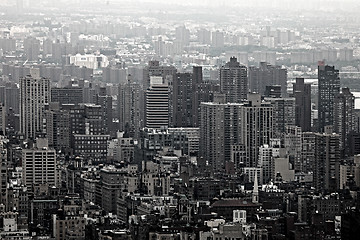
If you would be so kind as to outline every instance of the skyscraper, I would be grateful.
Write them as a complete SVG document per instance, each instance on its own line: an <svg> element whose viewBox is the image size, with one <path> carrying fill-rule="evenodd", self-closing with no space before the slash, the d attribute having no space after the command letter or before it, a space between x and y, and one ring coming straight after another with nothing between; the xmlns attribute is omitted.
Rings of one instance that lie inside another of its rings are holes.
<svg viewBox="0 0 360 240"><path fill-rule="evenodd" d="M340 85L339 70L336 70L334 66L328 66L323 62L319 62L318 69L318 122L319 132L324 132L324 129L326 126L333 125L334 121L334 100L336 96L340 93Z"/></svg>
<svg viewBox="0 0 360 240"><path fill-rule="evenodd" d="M349 88L342 88L342 93L336 96L334 100L334 132L340 135L340 149L342 153L342 156L348 156L350 152L349 140L350 134L354 129L354 117L355 99L354 95L350 92Z"/></svg>
<svg viewBox="0 0 360 240"><path fill-rule="evenodd" d="M273 107L268 103L262 103L260 94L248 94L248 103L242 107L241 124L241 144L245 145L246 153L246 158L245 167L256 167L258 163L259 147L266 144L270 144L270 141L273 137Z"/></svg>
<svg viewBox="0 0 360 240"><path fill-rule="evenodd" d="M172 93L173 99L173 123L174 127L190 127L192 123L192 114L191 116L193 104L191 100L193 94L197 94L194 92L192 92L193 73L177 73L175 81L173 81L173 95Z"/></svg>
<svg viewBox="0 0 360 240"><path fill-rule="evenodd" d="M261 103L261 96L258 94L249 94L248 99L249 100L247 104L217 102L205 103L201 103L200 117L203 121L200 121L200 155L211 164L214 170L222 170L226 161L233 161L238 167L241 160L244 167L258 167L259 146L269 144L273 134L273 109L269 103Z"/></svg>
<svg viewBox="0 0 360 240"><path fill-rule="evenodd" d="M264 98L265 101L270 103L273 108L273 125L274 137L276 138L280 138L284 135L287 126L291 126L295 125L295 99L293 98Z"/></svg>
<svg viewBox="0 0 360 240"><path fill-rule="evenodd" d="M336 134L333 134L331 129L329 130L325 129L326 133L315 133L315 155L313 171L313 179L314 187L318 190L335 190L339 189L340 159L340 150L339 148L340 136Z"/></svg>
<svg viewBox="0 0 360 240"><path fill-rule="evenodd" d="M45 78L41 78L39 73L39 69L30 69L30 75L20 79L20 132L24 134L25 138L30 138L35 139L37 133L43 132L43 127L44 109L45 105L49 103L50 99L50 80Z"/></svg>
<svg viewBox="0 0 360 240"><path fill-rule="evenodd" d="M240 144L241 133L240 135L241 127L241 112L242 104L236 103L209 102L205 103L203 102L200 106L200 117L203 121L200 121L200 154L211 166L214 171L220 171L224 169L225 163L231 161L231 146Z"/></svg>
<svg viewBox="0 0 360 240"><path fill-rule="evenodd" d="M154 128L169 127L169 90L168 79L160 76L150 76L150 86L146 93L146 103L145 107L146 112L145 119L145 126L148 128Z"/></svg>
<svg viewBox="0 0 360 240"><path fill-rule="evenodd" d="M311 113L311 84L304 84L304 78L296 78L296 82L293 86L293 95L295 98L295 120L296 126L297 126L301 127L302 131L311 131L311 117L310 119Z"/></svg>
<svg viewBox="0 0 360 240"><path fill-rule="evenodd" d="M131 137L137 137L140 129L143 124L141 121L143 118L143 104L142 106L143 99L142 94L143 92L140 85L136 83L133 83L131 78L132 77L128 76L128 83L119 85L118 99L118 103L119 125L120 131L124 131L126 133Z"/></svg>
<svg viewBox="0 0 360 240"><path fill-rule="evenodd" d="M220 68L220 85L221 91L226 97L226 102L235 103L239 103L246 100L248 91L247 80L247 68L239 63L235 57L231 57L229 62Z"/></svg>
<svg viewBox="0 0 360 240"><path fill-rule="evenodd" d="M252 66L248 68L249 74L249 87L251 92L258 93L262 95L266 92L266 86L270 86L277 85L281 86L281 93L284 98L287 94L287 70L282 68L278 66L271 65L265 62L261 62L259 67Z"/></svg>

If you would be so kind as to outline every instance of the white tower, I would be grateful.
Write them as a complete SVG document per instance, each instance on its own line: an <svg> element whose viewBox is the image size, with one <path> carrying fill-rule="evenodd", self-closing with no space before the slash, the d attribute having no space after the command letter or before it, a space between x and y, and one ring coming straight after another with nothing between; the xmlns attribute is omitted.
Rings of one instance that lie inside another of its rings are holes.
<svg viewBox="0 0 360 240"><path fill-rule="evenodd" d="M257 172L256 170L255 172L255 176L253 189L252 196L252 202L254 203L258 203L259 201L258 183Z"/></svg>

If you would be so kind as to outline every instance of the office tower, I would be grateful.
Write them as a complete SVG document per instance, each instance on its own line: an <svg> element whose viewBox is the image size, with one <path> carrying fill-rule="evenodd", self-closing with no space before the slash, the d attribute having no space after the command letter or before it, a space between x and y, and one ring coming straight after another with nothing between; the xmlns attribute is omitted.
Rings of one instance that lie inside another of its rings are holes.
<svg viewBox="0 0 360 240"><path fill-rule="evenodd" d="M343 156L349 156L350 148L348 138L350 137L350 133L354 131L354 117L355 99L354 95L350 92L349 88L342 88L342 92L339 95L335 96L334 103L334 132L340 135L340 149Z"/></svg>
<svg viewBox="0 0 360 240"><path fill-rule="evenodd" d="M293 86L293 97L295 97L295 122L296 126L300 126L303 132L311 131L311 84L305 84L303 78L296 78L296 82Z"/></svg>
<svg viewBox="0 0 360 240"><path fill-rule="evenodd" d="M43 184L47 184L50 186L56 186L57 182L56 165L56 151L48 148L47 139L38 138L34 147L30 149L22 149L23 178L23 182L26 186L30 188L34 185Z"/></svg>
<svg viewBox="0 0 360 240"><path fill-rule="evenodd" d="M61 151L61 152L65 153L70 151L70 142L71 138L70 125L70 115L68 111L60 109L59 103L49 103L49 109L45 110L44 114L46 123L46 134L48 141L49 147L53 148L57 151Z"/></svg>
<svg viewBox="0 0 360 240"><path fill-rule="evenodd" d="M327 126L333 125L334 121L334 100L336 96L340 93L340 85L339 70L336 70L334 66L325 65L325 62L319 62L318 69L318 124L319 132L324 132L324 128Z"/></svg>
<svg viewBox="0 0 360 240"><path fill-rule="evenodd" d="M241 124L241 142L245 147L247 156L246 158L245 167L256 167L259 154L259 147L266 144L270 144L270 139L274 138L273 137L273 107L271 107L269 103L262 103L260 94L248 94L248 103L242 107Z"/></svg>
<svg viewBox="0 0 360 240"><path fill-rule="evenodd" d="M127 136L138 138L140 128L143 127L143 112L144 106L140 103L143 103L143 99L141 86L139 84L132 82L131 75L128 78L128 83L119 85L118 102L119 125L120 131L124 131Z"/></svg>
<svg viewBox="0 0 360 240"><path fill-rule="evenodd" d="M50 80L45 78L40 77L38 69L31 69L30 75L20 79L20 132L27 138L35 139L37 133L43 132L43 127L44 109L45 105L49 103L50 99Z"/></svg>
<svg viewBox="0 0 360 240"><path fill-rule="evenodd" d="M287 96L287 70L282 68L278 66L271 65L265 62L260 62L259 67L252 66L248 68L249 76L249 80L248 78L249 84L250 92L254 92L263 95L266 89L266 86L270 86L277 85L281 86L281 91L282 97Z"/></svg>
<svg viewBox="0 0 360 240"><path fill-rule="evenodd" d="M79 104L84 102L84 98L83 93L84 95L84 91L82 88L78 87L66 87L62 88L52 88L51 91L51 102L58 102L61 104L59 105L66 104Z"/></svg>
<svg viewBox="0 0 360 240"><path fill-rule="evenodd" d="M197 93L192 91L193 89L193 73L177 73L175 81L173 83L173 95L172 93L173 101L172 99L173 105L173 127L188 127L192 126L192 108L194 104L192 101L192 96Z"/></svg>
<svg viewBox="0 0 360 240"><path fill-rule="evenodd" d="M320 191L325 190L335 190L339 189L340 159L340 151L339 147L340 141L340 136L336 134L333 134L331 129L326 128L324 133L315 133L315 155L313 173L313 184L316 190Z"/></svg>
<svg viewBox="0 0 360 240"><path fill-rule="evenodd" d="M270 103L270 104L273 108L273 125L274 137L277 138L281 138L284 134L286 131L286 127L289 126L294 126L295 124L295 99L293 98L264 98L265 101Z"/></svg>
<svg viewBox="0 0 360 240"><path fill-rule="evenodd" d="M111 132L113 137L114 136L115 138L115 134L116 130L114 129L113 120L112 98L113 97L106 94L106 90L105 88L101 88L99 94L98 93L95 97L95 104L101 106L103 113L104 120L105 134L110 134Z"/></svg>
<svg viewBox="0 0 360 240"><path fill-rule="evenodd" d="M169 86L168 79L160 76L150 76L150 86L146 93L146 103L145 108L146 112L145 117L145 126L148 128L154 128L169 127Z"/></svg>
<svg viewBox="0 0 360 240"><path fill-rule="evenodd" d="M235 57L231 57L229 62L220 68L220 87L221 91L226 97L226 102L235 103L239 103L246 100L247 95L248 91L247 82L247 68L239 63Z"/></svg>
<svg viewBox="0 0 360 240"><path fill-rule="evenodd" d="M215 172L223 170L226 162L231 162L231 146L240 144L241 130L241 126L240 122L241 118L241 112L242 104L236 103L222 103L210 102L204 103L204 102L200 104L200 125L200 155L205 159Z"/></svg>

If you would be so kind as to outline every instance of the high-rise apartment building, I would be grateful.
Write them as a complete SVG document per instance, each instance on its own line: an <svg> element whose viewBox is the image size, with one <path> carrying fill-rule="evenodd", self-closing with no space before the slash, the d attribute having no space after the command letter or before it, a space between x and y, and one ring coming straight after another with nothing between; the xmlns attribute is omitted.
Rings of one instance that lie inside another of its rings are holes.
<svg viewBox="0 0 360 240"><path fill-rule="evenodd" d="M286 127L289 126L294 126L295 124L295 99L293 98L264 98L265 101L270 103L270 104L273 108L273 125L274 137L277 138L281 138L284 134L286 131Z"/></svg>
<svg viewBox="0 0 360 240"><path fill-rule="evenodd" d="M260 62L259 67L252 66L248 68L249 76L249 84L250 92L254 92L263 95L266 90L266 86L270 86L277 85L281 86L281 93L284 98L287 94L287 70L282 68L278 66L271 65L265 62Z"/></svg>
<svg viewBox="0 0 360 240"><path fill-rule="evenodd" d="M332 133L332 130L325 129L326 133L315 133L315 155L313 173L313 183L315 188L320 191L325 190L335 190L339 189L340 169L340 151L339 147L340 139L340 135Z"/></svg>
<svg viewBox="0 0 360 240"><path fill-rule="evenodd" d="M225 162L232 161L238 166L241 160L243 167L257 167L258 163L259 147L269 143L273 135L273 109L269 103L262 103L260 94L248 94L248 103L244 104L234 103L215 102L207 103L201 103L200 117L202 120L200 123L200 155L213 166L213 170L219 170L223 169Z"/></svg>
<svg viewBox="0 0 360 240"><path fill-rule="evenodd" d="M208 163L214 171L219 171L224 170L225 162L231 162L231 146L240 144L241 133L241 116L242 104L236 103L222 103L209 102L200 104L200 118L202 119L200 122L200 154Z"/></svg>
<svg viewBox="0 0 360 240"><path fill-rule="evenodd" d="M302 136L301 145L302 143L301 154L302 172L308 173L309 172L313 172L314 170L315 149L315 136L313 132L302 132Z"/></svg>
<svg viewBox="0 0 360 240"><path fill-rule="evenodd" d="M355 99L354 95L350 92L349 88L342 88L342 92L339 95L335 96L334 103L334 132L340 135L340 149L343 156L348 156L350 152L349 140L350 134L354 129L354 117Z"/></svg>
<svg viewBox="0 0 360 240"><path fill-rule="evenodd" d="M143 98L142 94L143 92L140 85L132 82L130 76L128 78L128 83L119 85L118 94L118 105L119 123L119 127L120 131L124 131L128 136L133 137L138 137L139 131L143 124L142 119L143 121Z"/></svg>
<svg viewBox="0 0 360 240"><path fill-rule="evenodd" d="M303 132L311 131L311 117L310 119L311 113L311 84L305 84L303 78L296 78L296 82L293 86L293 95L295 98L295 120L296 126L300 126Z"/></svg>
<svg viewBox="0 0 360 240"><path fill-rule="evenodd" d="M259 147L266 144L270 144L270 141L273 137L273 107L268 103L262 103L260 94L248 94L248 103L242 107L241 124L241 142L245 147L247 155L245 165L247 167L256 167L259 154Z"/></svg>
<svg viewBox="0 0 360 240"><path fill-rule="evenodd" d="M35 139L37 133L43 132L43 127L44 109L45 105L49 103L50 99L50 80L45 78L41 78L38 69L31 69L30 75L20 79L20 132L24 134L25 138Z"/></svg>
<svg viewBox="0 0 360 240"><path fill-rule="evenodd" d="M324 128L327 126L332 126L334 123L334 100L336 96L340 93L340 85L339 70L336 70L334 66L325 65L325 62L319 62L318 69L318 124L319 132L324 132Z"/></svg>
<svg viewBox="0 0 360 240"><path fill-rule="evenodd" d="M235 103L239 103L246 100L247 95L248 91L247 80L247 68L239 63L235 57L231 57L229 62L220 68L220 87L221 91L226 97L226 102Z"/></svg>

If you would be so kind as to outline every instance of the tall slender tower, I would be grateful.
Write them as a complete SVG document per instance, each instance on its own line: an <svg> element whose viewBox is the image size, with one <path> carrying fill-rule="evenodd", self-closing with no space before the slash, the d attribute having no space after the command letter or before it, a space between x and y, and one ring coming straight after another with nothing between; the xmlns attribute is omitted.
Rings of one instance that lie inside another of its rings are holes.
<svg viewBox="0 0 360 240"><path fill-rule="evenodd" d="M318 69L318 122L319 132L324 132L324 127L328 126L333 125L334 117L334 100L336 96L340 93L340 85L339 70L336 70L334 66L328 66L323 62L319 62Z"/></svg>
<svg viewBox="0 0 360 240"><path fill-rule="evenodd" d="M169 90L168 79L160 76L150 76L150 86L146 93L146 112L145 119L146 121L145 126L148 128L154 128L169 127Z"/></svg>
<svg viewBox="0 0 360 240"><path fill-rule="evenodd" d="M253 188L252 197L252 201L253 203L257 203L259 202L259 198L258 183L257 171L255 171L255 176Z"/></svg>
<svg viewBox="0 0 360 240"><path fill-rule="evenodd" d="M350 148L348 138L350 134L354 129L354 117L355 99L354 95L350 92L349 88L342 88L342 93L336 96L334 100L334 132L340 135L340 150L343 156L341 157L348 156L350 152Z"/></svg>
<svg viewBox="0 0 360 240"><path fill-rule="evenodd" d="M311 113L311 84L305 84L304 82L304 78L296 78L296 82L293 86L293 94L295 98L295 120L296 126L297 126L301 127L302 131L306 132L311 131L311 117L310 119Z"/></svg>
<svg viewBox="0 0 360 240"><path fill-rule="evenodd" d="M30 69L30 75L20 79L20 132L24 134L25 138L35 139L37 133L43 132L43 127L44 109L45 105L49 103L50 99L50 80L46 78L41 78L39 69Z"/></svg>
<svg viewBox="0 0 360 240"><path fill-rule="evenodd" d="M231 57L229 62L224 66L220 67L220 85L221 91L226 97L226 102L235 103L239 103L246 100L248 91L247 80L247 70L246 66L240 65L240 64L235 57Z"/></svg>

